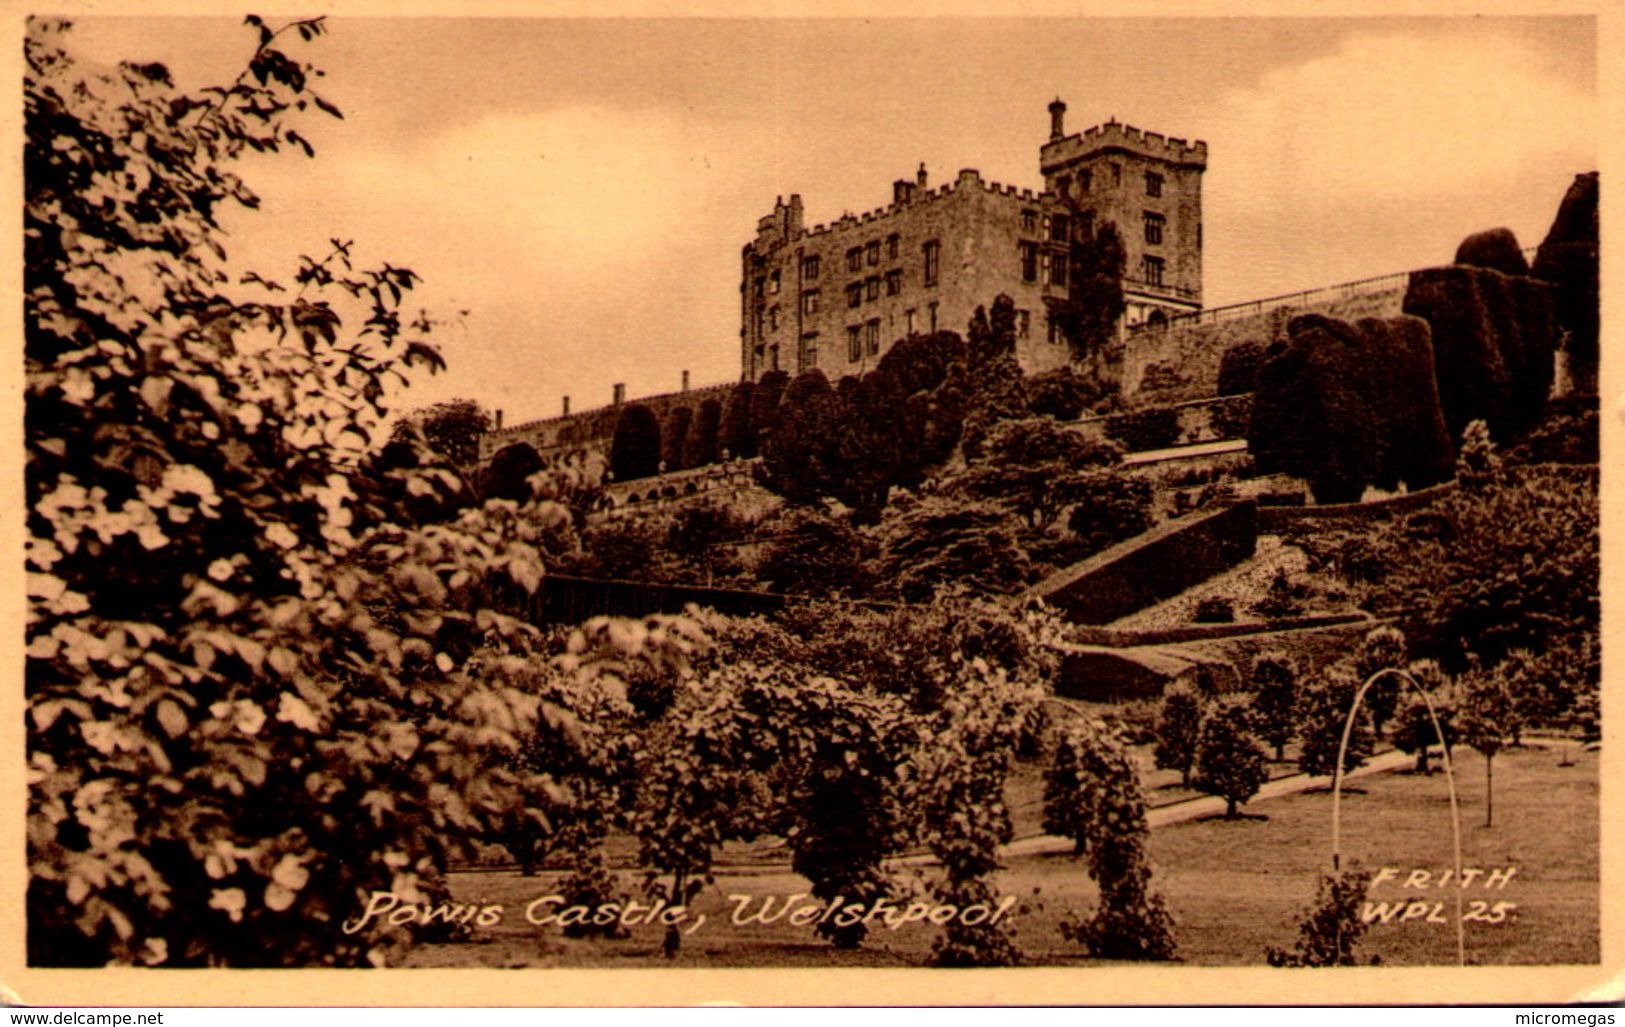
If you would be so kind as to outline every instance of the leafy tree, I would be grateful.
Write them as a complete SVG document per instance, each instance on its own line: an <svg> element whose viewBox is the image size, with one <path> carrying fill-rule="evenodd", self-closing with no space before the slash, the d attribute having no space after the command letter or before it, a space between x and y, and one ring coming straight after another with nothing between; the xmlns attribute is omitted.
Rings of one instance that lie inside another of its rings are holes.
<svg viewBox="0 0 1625 1027"><path fill-rule="evenodd" d="M1224 797L1227 804L1226 819L1237 817L1237 807L1254 796L1268 779L1265 750L1252 732L1249 708L1239 700L1222 700L1203 719L1196 744L1191 782L1199 791Z"/></svg>
<svg viewBox="0 0 1625 1027"><path fill-rule="evenodd" d="M1397 615L1416 650L1459 670L1470 651L1492 665L1514 649L1544 650L1561 646L1566 638L1595 634L1599 614L1598 511L1596 475L1592 469L1559 465L1504 467L1478 486L1459 489L1421 510L1375 528L1360 561L1370 577L1353 583L1356 596L1373 613Z"/></svg>
<svg viewBox="0 0 1625 1027"><path fill-rule="evenodd" d="M627 481L654 476L660 469L662 446L662 434L658 419L649 407L640 403L632 403L622 409L617 419L612 440L610 458L611 468L616 481Z"/></svg>
<svg viewBox="0 0 1625 1027"><path fill-rule="evenodd" d="M1103 220L1091 235L1081 230L1076 234L1070 250L1068 291L1066 299L1052 304L1049 315L1067 341L1073 362L1078 363L1097 358L1115 338L1119 321L1125 308L1122 284L1126 266L1126 251L1115 223Z"/></svg>
<svg viewBox="0 0 1625 1027"><path fill-rule="evenodd" d="M863 597L873 587L870 562L874 557L874 545L845 519L808 509L793 511L779 523L766 528L771 539L757 568L757 576L773 591L827 598L840 596Z"/></svg>
<svg viewBox="0 0 1625 1027"><path fill-rule="evenodd" d="M501 610L539 585L542 569L525 516L501 501L428 527L399 527L387 496L444 486L421 468L444 466L426 447L416 465L363 469L365 447L382 438L386 382L441 359L401 303L419 279L405 267L356 268L348 241L299 266L290 287L227 263L218 218L225 207L258 205L237 164L248 151L309 150L298 115L334 108L312 90L318 71L289 54L290 40L324 35L321 18L271 26L249 17L256 43L246 71L222 90L182 95L161 64L88 67L68 54L63 23L31 21L25 42L24 264L29 605L26 682L29 778L27 928L33 965L361 965L389 958L389 930L372 922L341 932L377 890L432 902L445 896L445 865L464 840L489 837L497 811L524 804L539 782L522 781L505 763L538 724L569 719L568 683L538 689L527 674L541 636Z"/></svg>
<svg viewBox="0 0 1625 1027"><path fill-rule="evenodd" d="M978 454L963 471L949 476L942 481L942 491L969 499L999 502L1031 527L1042 528L1052 525L1070 505L1077 503L1080 492L1102 493L1093 471L1116 466L1123 453L1119 447L1061 426L1046 417L1003 421L989 428Z"/></svg>
<svg viewBox="0 0 1625 1027"><path fill-rule="evenodd" d="M1093 554L1149 530L1153 525L1154 491L1150 482L1111 470L1075 475L1064 483L1064 494L1074 502L1066 527L1079 542L1078 558Z"/></svg>
<svg viewBox="0 0 1625 1027"><path fill-rule="evenodd" d="M660 580L661 570L657 551L664 538L659 524L648 518L633 516L602 521L587 529L581 537L582 553L565 568L571 573L583 576L611 580Z"/></svg>
<svg viewBox="0 0 1625 1027"><path fill-rule="evenodd" d="M1383 669L1402 669L1407 661L1407 648L1404 633L1388 624L1373 629L1364 636L1354 658L1354 670L1362 683ZM1386 674L1372 683L1366 694L1365 704L1370 711L1374 729L1380 734L1396 711L1404 681L1396 675Z"/></svg>
<svg viewBox="0 0 1625 1027"><path fill-rule="evenodd" d="M1298 672L1296 664L1289 654L1274 649L1257 654L1252 663L1251 679L1254 690L1252 715L1254 729L1264 741L1273 746L1276 761L1283 759L1285 745L1296 733L1295 713L1298 700Z"/></svg>
<svg viewBox="0 0 1625 1027"><path fill-rule="evenodd" d="M1027 382L1030 413L1062 421L1074 421L1106 398L1107 388L1098 378L1082 375L1068 365L1055 370L1030 377Z"/></svg>
<svg viewBox="0 0 1625 1027"><path fill-rule="evenodd" d="M733 562L721 547L743 539L750 529L748 523L728 505L708 501L682 505L673 515L665 536L666 549L674 556L701 569L705 584L710 585L718 568L728 568Z"/></svg>
<svg viewBox="0 0 1625 1027"><path fill-rule="evenodd" d="M1457 726L1461 740L1484 756L1486 771L1486 804L1485 827L1493 825L1493 760L1502 748L1510 727L1517 719L1516 708L1504 674L1479 670L1464 676L1460 713Z"/></svg>
<svg viewBox="0 0 1625 1027"><path fill-rule="evenodd" d="M1348 664L1334 664L1322 671L1301 694L1298 716L1301 745L1299 768L1303 773L1313 775L1331 775L1336 771L1338 751L1346 724L1361 682ZM1351 729L1343 766L1345 772L1362 765L1374 750L1375 737L1369 713L1363 703Z"/></svg>
<svg viewBox="0 0 1625 1027"><path fill-rule="evenodd" d="M1165 691L1158 716L1155 731L1157 740L1154 755L1156 766L1162 769L1179 770L1183 784L1189 788L1204 716L1202 699L1190 687L1176 683Z"/></svg>
<svg viewBox="0 0 1625 1027"><path fill-rule="evenodd" d="M460 398L435 404L411 416L405 423L415 423L429 447L449 460L454 465L465 473L475 467L479 460L479 441L481 436L492 429L492 416L476 400Z"/></svg>
<svg viewBox="0 0 1625 1027"><path fill-rule="evenodd" d="M1291 951L1269 947L1266 956L1269 965L1279 967L1353 966L1358 964L1357 952L1360 939L1369 927L1359 914L1369 892L1371 872L1352 868L1341 872L1323 873L1319 880L1315 902L1300 919L1298 938Z"/></svg>
<svg viewBox="0 0 1625 1027"><path fill-rule="evenodd" d="M905 602L928 602L932 597L959 591L975 595L1011 595L1028 583L1032 567L1007 512L993 504L953 502L939 497L928 497L903 505L894 505L876 533L879 546L876 577Z"/></svg>
<svg viewBox="0 0 1625 1027"><path fill-rule="evenodd" d="M1455 739L1455 708L1447 688L1429 689L1428 697L1432 702L1431 713L1427 702L1414 692L1406 692L1407 700L1398 711L1391 735L1394 744L1400 751L1416 756L1416 773L1427 775L1430 746L1440 742L1439 731L1443 732L1442 742L1446 748L1453 746ZM1433 716L1438 717L1438 731L1435 727Z"/></svg>

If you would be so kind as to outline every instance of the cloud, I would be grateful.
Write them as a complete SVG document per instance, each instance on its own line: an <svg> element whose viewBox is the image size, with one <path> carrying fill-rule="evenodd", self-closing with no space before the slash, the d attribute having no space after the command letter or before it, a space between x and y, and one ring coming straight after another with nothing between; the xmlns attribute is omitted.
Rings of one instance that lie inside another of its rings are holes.
<svg viewBox="0 0 1625 1027"><path fill-rule="evenodd" d="M1545 56L1517 36L1451 33L1426 36L1363 33L1349 36L1335 54L1266 73L1255 87L1225 94L1215 112L1215 136L1247 141L1221 157L1228 177L1283 194L1367 200L1473 188L1519 175L1530 162L1555 156L1595 161L1597 99L1545 70Z"/></svg>

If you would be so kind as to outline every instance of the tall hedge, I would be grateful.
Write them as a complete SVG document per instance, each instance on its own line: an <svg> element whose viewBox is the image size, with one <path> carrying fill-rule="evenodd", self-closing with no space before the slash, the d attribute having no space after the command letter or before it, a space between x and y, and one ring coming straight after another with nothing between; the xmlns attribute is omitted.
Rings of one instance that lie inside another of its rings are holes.
<svg viewBox="0 0 1625 1027"><path fill-rule="evenodd" d="M1508 276L1523 276L1528 274L1530 269L1515 235L1510 229L1501 227L1472 234L1465 238L1459 246L1454 261L1456 265L1480 267L1498 271Z"/></svg>
<svg viewBox="0 0 1625 1027"><path fill-rule="evenodd" d="M1486 420L1497 440L1505 440L1537 419L1551 390L1556 331L1549 285L1483 268L1452 266L1412 272L1402 311L1427 321L1431 330L1438 387L1447 429L1455 440L1472 420Z"/></svg>
<svg viewBox="0 0 1625 1027"><path fill-rule="evenodd" d="M686 467L698 467L715 462L719 455L719 434L722 415L722 405L717 399L709 398L702 402L688 430L685 441L681 466Z"/></svg>
<svg viewBox="0 0 1625 1027"><path fill-rule="evenodd" d="M1449 478L1455 454L1445 430L1426 325L1411 318L1365 319L1356 324L1311 314L1295 317L1288 324L1288 342L1272 350L1258 372L1248 439L1257 466L1265 473L1281 472L1308 479L1319 503L1357 501L1367 485L1423 487Z"/></svg>
<svg viewBox="0 0 1625 1027"><path fill-rule="evenodd" d="M752 422L752 413L754 404L755 382L746 380L735 385L729 395L723 412L717 440L719 456L725 451L729 459L751 458L757 454Z"/></svg>
<svg viewBox="0 0 1625 1027"><path fill-rule="evenodd" d="M626 481L652 476L657 473L661 457L661 430L658 418L648 406L635 402L623 408L617 420L612 442L610 463L616 481Z"/></svg>
<svg viewBox="0 0 1625 1027"><path fill-rule="evenodd" d="M1537 251L1531 272L1534 277L1554 285L1555 317L1560 327L1568 333L1567 352L1575 391L1587 394L1595 394L1598 356L1599 276L1598 176L1596 172L1578 175L1564 196L1550 230Z"/></svg>

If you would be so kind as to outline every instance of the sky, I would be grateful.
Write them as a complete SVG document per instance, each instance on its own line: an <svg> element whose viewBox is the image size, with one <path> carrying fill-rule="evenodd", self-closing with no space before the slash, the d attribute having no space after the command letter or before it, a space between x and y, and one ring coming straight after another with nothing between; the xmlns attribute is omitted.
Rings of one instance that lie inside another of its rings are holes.
<svg viewBox="0 0 1625 1027"><path fill-rule="evenodd" d="M608 403L615 382L634 396L675 389L685 368L696 386L738 378L740 250L779 195L802 194L810 224L886 205L893 181L925 163L934 185L972 166L992 181L1039 187L1038 148L1048 135L1048 102L1065 99L1068 133L1111 119L1209 144L1204 190L1204 300L1210 307L1449 261L1466 233L1506 225L1526 247L1539 244L1573 175L1596 168L1599 126L1595 20L1577 16L1537 18L867 19L464 19L331 17L327 36L289 51L326 71L318 90L346 114L307 125L318 155L256 158L242 170L265 202L229 220L231 257L272 277L335 236L356 240L357 257L411 267L426 279L417 300L448 324L438 335L450 370L412 387L408 407L466 395L504 412L507 424L558 414L563 394L579 409ZM87 59L164 61L185 88L229 81L243 68L254 38L235 18L77 18L70 48Z"/></svg>

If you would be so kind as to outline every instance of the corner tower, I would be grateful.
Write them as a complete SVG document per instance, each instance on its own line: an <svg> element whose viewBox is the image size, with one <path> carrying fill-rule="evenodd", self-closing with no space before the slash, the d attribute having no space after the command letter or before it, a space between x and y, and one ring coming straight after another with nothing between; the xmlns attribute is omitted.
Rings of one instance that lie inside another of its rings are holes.
<svg viewBox="0 0 1625 1027"><path fill-rule="evenodd" d="M1113 120L1072 135L1064 134L1065 104L1057 98L1049 107L1052 133L1040 150L1040 165L1046 189L1076 207L1085 224L1113 221L1121 234L1126 252L1124 288L1128 326L1202 308L1201 178L1207 162L1207 144L1145 132Z"/></svg>

